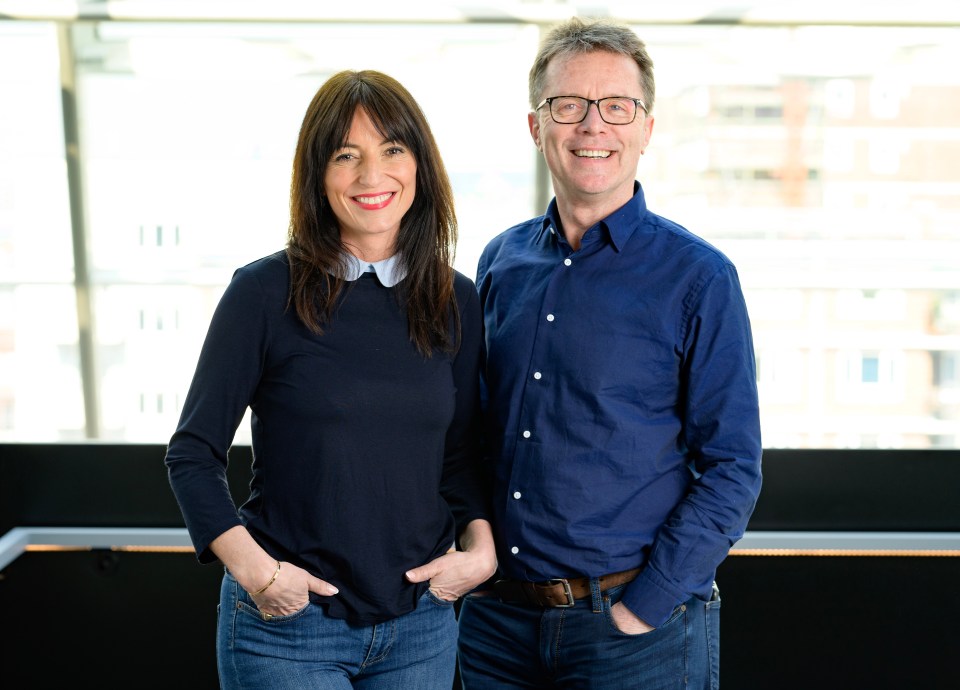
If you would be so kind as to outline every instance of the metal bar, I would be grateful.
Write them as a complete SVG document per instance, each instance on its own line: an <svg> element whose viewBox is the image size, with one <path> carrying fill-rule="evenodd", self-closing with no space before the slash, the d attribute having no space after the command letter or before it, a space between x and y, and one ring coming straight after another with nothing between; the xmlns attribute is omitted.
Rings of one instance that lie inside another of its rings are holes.
<svg viewBox="0 0 960 690"><path fill-rule="evenodd" d="M77 311L79 362L83 394L85 421L85 436L89 439L99 439L99 407L95 350L94 323L88 253L82 159L80 149L76 69L71 32L73 24L62 22L58 26L62 114L72 233L74 268L74 283Z"/></svg>
<svg viewBox="0 0 960 690"><path fill-rule="evenodd" d="M891 556L943 556L960 557L960 532L792 532L765 531L761 532L747 532L731 551L730 555L797 555L818 556L827 555L850 556L868 555ZM118 528L72 527L16 527L0 538L0 569L4 568L23 553L37 547L85 548L92 549L128 549L137 547L163 549L193 549L186 528Z"/></svg>

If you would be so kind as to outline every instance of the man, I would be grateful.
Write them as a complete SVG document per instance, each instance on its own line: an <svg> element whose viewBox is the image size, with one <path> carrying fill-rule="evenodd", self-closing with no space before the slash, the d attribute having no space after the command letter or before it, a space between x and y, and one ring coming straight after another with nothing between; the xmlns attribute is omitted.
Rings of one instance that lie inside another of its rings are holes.
<svg viewBox="0 0 960 690"><path fill-rule="evenodd" d="M743 533L761 487L761 439L751 329L735 266L720 251L675 223L648 211L636 173L653 129L654 77L644 43L629 29L610 21L587 22L574 18L554 28L544 39L530 73L530 132L551 173L556 196L544 215L513 227L489 242L479 262L477 284L483 305L488 354L484 380L487 442L495 471L494 514L501 580L464 598L460 615L460 674L465 690L517 688L717 688L719 681L719 593L714 581L717 567Z"/></svg>

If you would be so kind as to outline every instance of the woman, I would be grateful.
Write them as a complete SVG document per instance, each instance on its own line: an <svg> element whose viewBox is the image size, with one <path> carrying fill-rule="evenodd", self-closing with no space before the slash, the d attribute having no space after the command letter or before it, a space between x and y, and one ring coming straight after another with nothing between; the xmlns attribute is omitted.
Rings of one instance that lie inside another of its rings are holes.
<svg viewBox="0 0 960 690"><path fill-rule="evenodd" d="M453 601L493 574L496 564L487 508L486 485L478 464L478 369L482 355L478 299L474 283L451 267L456 225L451 187L425 116L404 86L376 71L343 71L330 78L316 93L302 123L293 166L288 247L237 270L215 311L182 412L166 455L169 478L201 563L220 561L225 567L219 608L217 658L222 688L451 688L454 680L456 629ZM251 410L253 474L249 499L237 511L226 482L227 452L246 407Z"/></svg>

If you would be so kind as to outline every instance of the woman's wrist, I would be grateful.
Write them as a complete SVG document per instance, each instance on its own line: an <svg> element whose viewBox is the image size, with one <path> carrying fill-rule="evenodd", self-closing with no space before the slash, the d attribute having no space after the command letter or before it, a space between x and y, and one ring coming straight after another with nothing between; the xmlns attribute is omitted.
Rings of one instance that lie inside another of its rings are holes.
<svg viewBox="0 0 960 690"><path fill-rule="evenodd" d="M270 579L261 587L253 591L247 592L252 596L260 595L265 592L277 579L280 573L281 568L281 564L278 559L276 562L276 567Z"/></svg>

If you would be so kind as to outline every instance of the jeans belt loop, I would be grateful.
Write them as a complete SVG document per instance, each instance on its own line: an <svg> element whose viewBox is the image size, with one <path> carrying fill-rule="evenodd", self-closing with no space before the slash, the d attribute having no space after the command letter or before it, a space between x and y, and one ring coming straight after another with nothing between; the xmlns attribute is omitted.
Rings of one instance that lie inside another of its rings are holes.
<svg viewBox="0 0 960 690"><path fill-rule="evenodd" d="M600 578L591 578L590 583L590 593L593 613L601 613L603 609L603 596L600 582L601 582Z"/></svg>

